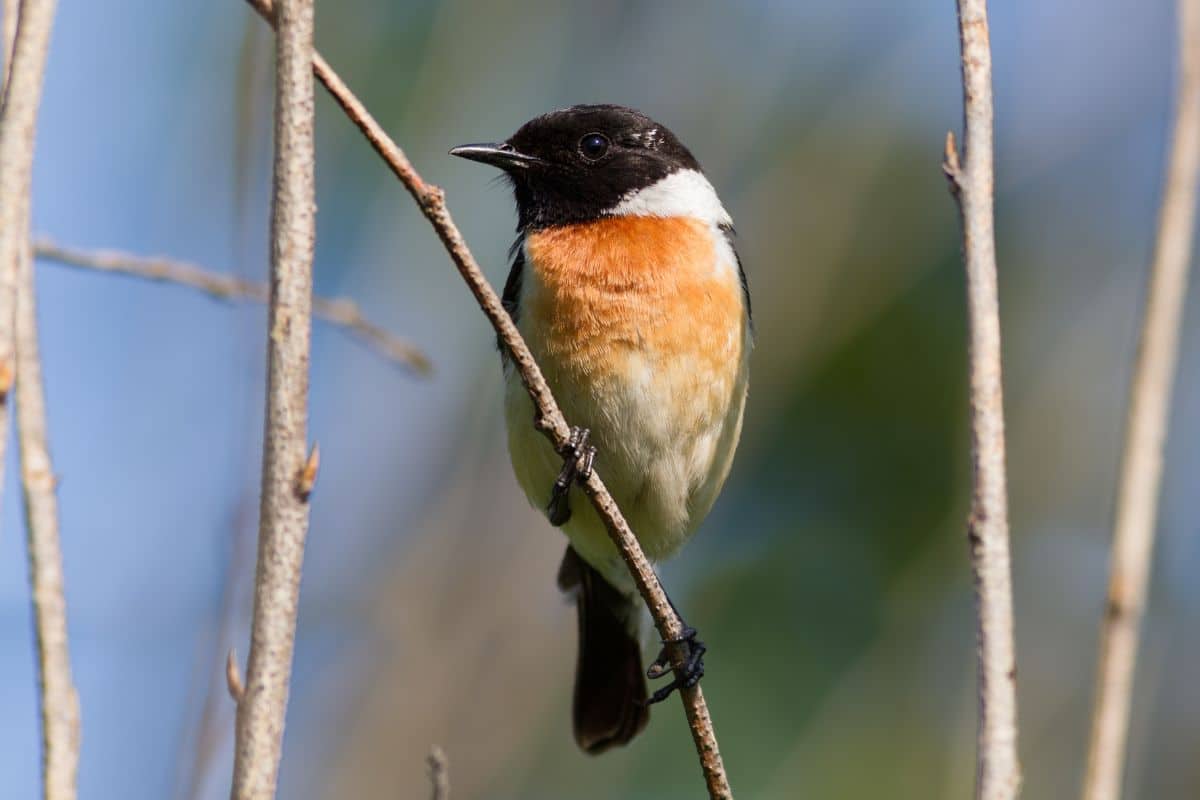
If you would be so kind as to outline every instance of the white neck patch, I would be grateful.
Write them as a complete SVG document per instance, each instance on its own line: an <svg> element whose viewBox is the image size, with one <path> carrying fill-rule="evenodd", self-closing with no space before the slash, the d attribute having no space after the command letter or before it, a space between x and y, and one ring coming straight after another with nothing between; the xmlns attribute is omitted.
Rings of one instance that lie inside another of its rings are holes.
<svg viewBox="0 0 1200 800"><path fill-rule="evenodd" d="M694 170L687 169L677 171L649 186L628 194L607 213L615 216L692 217L714 225L727 226L732 224L731 218L722 205L713 187L703 174Z"/></svg>

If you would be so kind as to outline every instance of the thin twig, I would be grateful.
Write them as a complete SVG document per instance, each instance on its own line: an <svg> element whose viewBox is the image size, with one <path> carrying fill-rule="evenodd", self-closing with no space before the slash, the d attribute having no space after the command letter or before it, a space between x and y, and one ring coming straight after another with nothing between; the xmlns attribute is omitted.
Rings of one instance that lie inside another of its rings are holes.
<svg viewBox="0 0 1200 800"><path fill-rule="evenodd" d="M87 251L60 245L46 238L38 238L34 243L34 253L37 258L65 265L98 271L119 274L191 288L221 300L266 303L270 287L234 276L214 272L184 261L159 257L146 257L113 250ZM432 368L428 357L417 347L367 319L357 304L351 300L314 297L312 303L312 316L345 329L381 356L422 375L428 375Z"/></svg>
<svg viewBox="0 0 1200 800"><path fill-rule="evenodd" d="M307 431L313 250L315 238L313 48L313 0L281 0L277 6L275 132L271 262L272 270L269 322L267 411L265 427L259 539L251 640L244 693L238 705L232 796L234 800L266 800L275 797L292 664L302 564L310 513L309 494L316 469L308 448Z"/></svg>
<svg viewBox="0 0 1200 800"><path fill-rule="evenodd" d="M195 686L203 695L189 754L181 747L175 765L179 774L186 775L187 784L174 794L177 800L201 800L213 772L221 770L221 753L227 742L231 727L230 712L236 716L236 704L227 706L228 672L221 686L210 672L212 651L222 646L230 648L244 622L244 613L252 584L247 578L254 569L254 544L257 532L257 487L250 482L238 480L238 495L224 536L227 551L216 589L217 601L214 636L200 639L194 673ZM235 183L230 213L233 236L240 254L254 238L250 233L256 215L251 212L258 154L264 142L269 143L273 112L271 104L261 102L266 82L273 78L273 32L264 31L255 20L247 19L241 27L240 46L232 92L236 97L236 110L233 122ZM229 459L230 469L238 471L251 464L257 471L257 443L244 433L256 423L260 405L245 391L239 400L238 423L231 428L234 457ZM259 325L242 322L235 327L238 367L243 373L256 374L261 365L255 351L259 336ZM229 273L247 280L254 276L248 264L259 259L238 258Z"/></svg>
<svg viewBox="0 0 1200 800"><path fill-rule="evenodd" d="M446 207L443 190L424 181L398 147L319 54L313 53L312 70L410 193L425 217L429 220L471 292L499 336L536 408L533 424L561 453L568 445L570 429L530 351L470 251ZM600 516L632 574L663 640L678 642L683 633L683 623L672 608L644 552L596 470L582 486ZM710 797L731 799L732 795L702 690L698 685L680 692ZM677 642L669 647L673 666L680 670L686 662L686 649ZM269 23L274 20L270 0L247 0Z"/></svg>
<svg viewBox="0 0 1200 800"><path fill-rule="evenodd" d="M449 766L447 756L441 747L433 745L427 758L427 763L431 785L431 800L449 800L450 794Z"/></svg>
<svg viewBox="0 0 1200 800"><path fill-rule="evenodd" d="M977 800L1011 800L1018 795L1021 781L1017 749L1016 671L1006 478L999 309L994 233L993 194L994 179L993 116L990 44L985 0L958 0L964 106L964 157L961 165L952 133L947 137L944 168L961 213L969 329L970 401L974 482L968 534L976 599L978 664Z"/></svg>
<svg viewBox="0 0 1200 800"><path fill-rule="evenodd" d="M1138 356L1131 387L1115 518L1106 612L1102 627L1089 753L1082 794L1083 800L1117 800L1120 795L1140 630L1151 566L1171 396L1174 380L1194 229L1197 183L1200 172L1200 0L1178 0L1179 70L1174 128L1166 173Z"/></svg>
<svg viewBox="0 0 1200 800"><path fill-rule="evenodd" d="M54 475L46 444L45 407L38 354L29 227L31 178L37 116L55 7L55 0L23 0L13 43L0 120L0 463L4 460L8 420L8 394L15 373L20 414L20 456L28 542L28 555L38 659L42 737L43 792L47 800L72 800L76 795L80 732L78 699L70 673L62 556L59 539ZM5 5L5 26L16 22L13 4Z"/></svg>

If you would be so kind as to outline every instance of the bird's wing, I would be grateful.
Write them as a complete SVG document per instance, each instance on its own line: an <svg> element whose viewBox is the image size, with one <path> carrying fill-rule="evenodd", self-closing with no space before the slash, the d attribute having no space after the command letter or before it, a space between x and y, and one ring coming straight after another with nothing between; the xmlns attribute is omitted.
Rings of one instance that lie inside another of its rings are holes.
<svg viewBox="0 0 1200 800"><path fill-rule="evenodd" d="M502 295L502 305L515 325L519 318L519 301L525 264L524 245L524 234L522 233L514 242L509 251L509 256L511 263L510 271L505 283ZM501 353L502 362L507 362L508 355L503 346L502 342L497 338L497 346Z"/></svg>
<svg viewBox="0 0 1200 800"><path fill-rule="evenodd" d="M742 264L741 258L737 251L734 240L736 233L732 225L722 225L721 229L726 238L730 248L734 255L736 261L748 319L752 333L753 331L753 322L751 300L747 277ZM519 288L519 278L517 282ZM510 276L510 282L513 278Z"/></svg>

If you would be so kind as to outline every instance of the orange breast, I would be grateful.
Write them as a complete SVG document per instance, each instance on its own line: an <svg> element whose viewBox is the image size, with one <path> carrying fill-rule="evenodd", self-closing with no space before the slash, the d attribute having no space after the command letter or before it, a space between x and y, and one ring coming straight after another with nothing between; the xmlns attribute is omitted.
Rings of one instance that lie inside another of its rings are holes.
<svg viewBox="0 0 1200 800"><path fill-rule="evenodd" d="M723 248L717 249L717 233L708 225L692 218L616 217L531 233L526 238L527 268L534 273L521 310L522 328L528 330L537 357L560 370L591 381L624 367L624 356L635 351L653 365L686 355L699 371L723 372L738 363L741 355L744 312L736 268Z"/></svg>

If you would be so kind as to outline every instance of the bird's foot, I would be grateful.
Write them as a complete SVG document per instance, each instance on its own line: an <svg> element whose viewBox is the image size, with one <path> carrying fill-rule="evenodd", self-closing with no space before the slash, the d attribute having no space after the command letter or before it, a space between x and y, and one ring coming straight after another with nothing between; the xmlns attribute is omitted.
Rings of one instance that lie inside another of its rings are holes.
<svg viewBox="0 0 1200 800"><path fill-rule="evenodd" d="M572 427L567 445L562 449L563 466L552 487L551 497L547 507L549 521L556 527L563 525L570 519L569 490L575 481L585 481L590 478L597 452L595 447L588 444L590 433L588 428Z"/></svg>
<svg viewBox="0 0 1200 800"><path fill-rule="evenodd" d="M655 691L645 704L651 705L665 700L674 690L694 687L704 675L703 657L707 649L703 642L697 639L697 630L685 624L684 630L678 638L663 641L664 647L646 672L647 677L653 680L663 677L673 670L669 653L673 644L682 644L686 646L687 656L682 666L674 670L674 675L671 682Z"/></svg>

